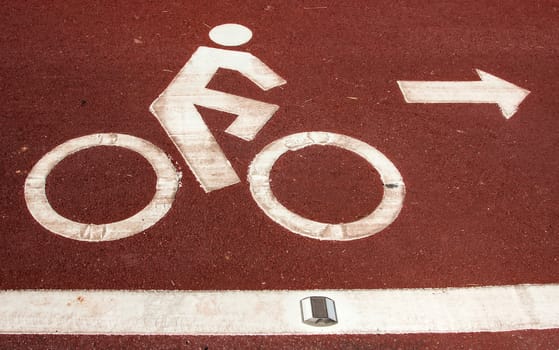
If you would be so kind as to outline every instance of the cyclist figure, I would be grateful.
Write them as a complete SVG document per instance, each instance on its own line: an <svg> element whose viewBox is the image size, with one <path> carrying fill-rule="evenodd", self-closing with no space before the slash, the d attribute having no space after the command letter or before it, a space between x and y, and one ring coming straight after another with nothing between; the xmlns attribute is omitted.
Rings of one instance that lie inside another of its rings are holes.
<svg viewBox="0 0 559 350"><path fill-rule="evenodd" d="M240 182L240 180L194 105L234 114L238 116L232 124L227 128L226 132L248 141L252 140L261 129L280 107L276 105L214 90L206 87L219 68L235 70L252 81L264 91L287 83L278 75L259 59L248 52L229 50L200 46L167 88L151 105L150 110L160 122L178 148L203 188L207 193ZM253 35L249 28L236 24L224 24L210 30L210 37L215 43L227 46L239 46L249 41Z"/></svg>
<svg viewBox="0 0 559 350"><path fill-rule="evenodd" d="M277 139L262 149L251 162L247 176L252 197L263 212L271 219L291 232L315 239L328 240L351 240L367 237L383 230L396 219L402 207L405 194L405 185L399 171L385 155L367 143L342 134L319 131L305 131ZM143 232L163 218L171 207L179 186L180 175L163 150L143 139L125 134L106 133L88 135L67 141L42 157L29 173L25 182L25 201L30 212L37 222L49 231L68 238L85 241L107 241L125 238ZM238 118L226 129L228 133L251 141L279 107L275 105L210 89L206 87L220 67L238 71L264 90L287 83L260 60L249 53L206 47L199 47L167 88L152 104L150 109L177 147L204 190L210 192L241 181L194 105L236 114ZM315 221L301 216L285 207L275 196L271 188L270 174L275 163L283 154L314 145L335 146L352 152L362 157L379 173L384 186L383 198L377 208L366 216L355 221L336 224ZM46 192L46 179L53 168L66 157L82 150L99 146L119 146L137 152L151 164L157 177L156 191L150 203L138 213L126 219L105 224L92 224L75 222L57 213L50 204ZM214 42L226 46L239 46L249 41L252 35L249 29L240 25L226 24L210 30L210 37Z"/></svg>

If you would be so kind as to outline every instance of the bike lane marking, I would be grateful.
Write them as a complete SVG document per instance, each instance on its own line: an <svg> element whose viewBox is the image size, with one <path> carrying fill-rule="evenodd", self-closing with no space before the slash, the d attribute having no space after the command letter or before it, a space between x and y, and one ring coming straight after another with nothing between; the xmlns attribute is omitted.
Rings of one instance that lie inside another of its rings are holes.
<svg viewBox="0 0 559 350"><path fill-rule="evenodd" d="M238 335L311 334L386 334L454 332L496 332L531 329L549 329L559 327L559 305L556 301L559 290L559 284L519 285L432 289L331 290L255 291L220 291L74 290L70 291L52 290L0 291L0 333L110 334L115 335L137 334L152 335ZM299 303L301 299L314 295L323 295L335 300L339 323L326 327L313 327L303 323Z"/></svg>
<svg viewBox="0 0 559 350"><path fill-rule="evenodd" d="M556 310L552 308L547 308L547 305L546 308L540 307L532 308L532 307L523 309L525 310L525 314L520 315L515 315L512 320L521 320L516 324L522 324L529 325L525 327L531 327L532 323L530 321L526 322L524 321L526 320L521 318L526 314L527 315L533 315L529 317L526 319L532 320L541 316L536 317L537 313L543 309L546 310ZM199 292L198 296L204 297L208 297L208 302L211 306L211 302L213 301L219 305L222 301L227 299L221 299L223 298L227 298L227 296L231 293L237 293L233 291L226 291L224 292ZM238 293L243 293L243 296L239 299L237 300L247 301L256 300L258 300L253 298L259 298L261 294L249 294L252 293L269 293L267 292L240 292ZM488 303L483 305L482 309L488 306L491 306L495 304L500 306L500 304L495 302L495 300L500 301L502 297L504 301L505 297L509 296L511 295L505 295L506 293L504 294L500 294L496 296L495 295L495 299ZM131 296L134 297L136 292L122 291L115 291L116 295L120 297L120 293L124 293L122 295L122 300ZM168 294L177 295L181 297L190 297L192 296L191 292L161 292L166 295ZM440 299L437 304L431 306L439 307L439 308L446 303L444 298ZM225 322L229 320L225 318L217 318L219 319L214 319L215 322ZM97 295L95 291L83 291L84 293L83 294L87 296L91 293L93 293L93 295ZM220 301L216 301L208 296L209 295L213 297L215 293L221 294L219 295L221 296L217 297L214 297ZM445 292L440 292L444 295L449 292L448 291L447 289L441 290L443 289L439 290L431 290L434 291L443 291ZM461 304L463 302L462 299L457 299L453 301L457 304ZM265 307L266 310L269 316L271 310L273 310L273 308L267 307ZM406 300L406 302L411 304L406 305L408 306L406 307L410 307L410 305L415 305L413 301ZM364 295L368 297L379 296L374 293L374 291L372 295L366 294L368 295ZM551 294L558 295L557 291L555 288ZM352 290L354 291L348 291L350 294L359 292L361 291ZM155 292L142 291L137 292L140 293L153 293ZM552 318L557 319L557 314L556 312L551 316L555 316ZM134 304L133 306L135 307L140 306L140 308L142 304L141 303L139 304ZM525 291L518 291L519 294L526 293ZM320 292L324 292L322 291L318 291L314 290L316 291L310 291L314 293ZM500 287L483 287L486 288L502 288ZM532 288L531 291L527 294L531 296L532 296ZM549 285L546 287L550 288L556 285ZM499 318L497 322L497 323L502 322ZM251 315L251 313L247 311L247 315ZM155 303L157 304L158 299L155 299ZM514 328L517 329L527 329L523 327L524 328ZM46 297L46 294L45 295L41 295L41 297ZM225 303L226 306L232 306L226 303ZM526 288L531 288L534 286L529 286ZM538 296L536 296L536 299L540 300ZM462 312L466 312L468 310L462 310ZM517 286L517 287L521 289L522 286ZM76 300L80 300L79 296ZM266 305L270 305L274 306L271 304L264 304ZM376 312L376 311L371 308L371 310ZM51 293L48 291L44 293ZM386 301L387 303L393 301ZM254 313L255 310L250 311ZM172 320L171 320L170 322L176 322ZM419 291L425 291L423 290L416 290ZM516 316L520 317L519 318L515 318ZM333 294L336 291L332 291ZM421 296L421 293L419 293L419 296ZM87 298L83 299L87 301ZM518 311L518 308L514 309ZM23 292L24 294L28 292ZM177 298L177 303L179 302ZM326 292L330 292L328 291L323 291ZM56 292L51 292L54 293L58 293ZM106 292L109 293L113 293L111 292ZM246 298L243 297L246 295ZM80 321L75 321L78 322L82 322ZM246 333L249 334L253 334L251 333ZM292 292L288 292L286 293L290 293ZM243 334L245 333L241 333L239 334ZM369 308L366 309L369 310ZM398 290L401 291L403 290ZM78 292L80 291L75 291ZM268 292L271 293L273 292ZM220 317L222 316L221 314ZM557 326L556 324L555 327ZM432 330L435 331L437 330Z"/></svg>

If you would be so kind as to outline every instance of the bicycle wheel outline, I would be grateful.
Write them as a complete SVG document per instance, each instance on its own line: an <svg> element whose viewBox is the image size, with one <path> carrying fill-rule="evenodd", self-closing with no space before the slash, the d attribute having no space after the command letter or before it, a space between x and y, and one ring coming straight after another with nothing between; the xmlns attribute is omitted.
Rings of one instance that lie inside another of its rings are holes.
<svg viewBox="0 0 559 350"><path fill-rule="evenodd" d="M180 176L171 161L161 149L148 141L131 135L112 133L101 133L87 135L69 140L59 145L44 155L35 165L27 176L24 187L24 195L27 207L34 219L42 226L49 231L64 237L76 240L95 242L116 240L132 236L144 231L152 226L165 216L172 206L179 186ZM89 224L73 221L57 213L49 203L46 193L46 180L52 169L68 156L83 150L99 146L111 146L120 147L131 150L139 154L147 160L154 170L157 176L156 191L150 202L141 210L132 216L122 220L104 224Z"/></svg>
<svg viewBox="0 0 559 350"><path fill-rule="evenodd" d="M372 146L362 141L345 135L327 132L318 132L314 131L292 134L274 141L262 149L254 158L249 168L248 179L252 196L262 211L275 222L294 233L320 240L353 240L371 236L383 230L396 219L402 208L405 195L405 185L401 174L391 161L381 152ZM353 222L334 224L323 223L308 219L291 211L281 204L273 194L270 184L270 173L275 163L281 156L290 151L296 151L312 145L335 146L352 152L362 157L378 172L384 185L384 192L380 204L368 215Z"/></svg>

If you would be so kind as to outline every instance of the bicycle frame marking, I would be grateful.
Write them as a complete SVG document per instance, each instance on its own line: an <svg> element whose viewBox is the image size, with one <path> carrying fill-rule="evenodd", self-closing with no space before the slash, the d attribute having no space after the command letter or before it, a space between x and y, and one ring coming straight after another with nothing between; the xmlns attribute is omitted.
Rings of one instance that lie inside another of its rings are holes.
<svg viewBox="0 0 559 350"><path fill-rule="evenodd" d="M278 109L277 105L205 88L219 68L231 69L240 73L264 90L268 90L286 83L283 79L261 61L250 53L206 47L199 47L165 90L151 105L150 110L160 123L181 153L203 189L209 192L236 184L240 179L194 105L198 105L208 108L235 114L237 118L225 131L246 141L252 140Z"/></svg>

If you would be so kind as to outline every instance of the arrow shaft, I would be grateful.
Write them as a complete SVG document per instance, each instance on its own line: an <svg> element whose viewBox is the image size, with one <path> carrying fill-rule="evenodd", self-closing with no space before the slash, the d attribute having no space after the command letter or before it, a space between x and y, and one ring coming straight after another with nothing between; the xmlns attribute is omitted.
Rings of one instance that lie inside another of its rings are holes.
<svg viewBox="0 0 559 350"><path fill-rule="evenodd" d="M416 81L397 81L407 103L496 103L501 95L507 91L498 85L482 81L468 82Z"/></svg>

